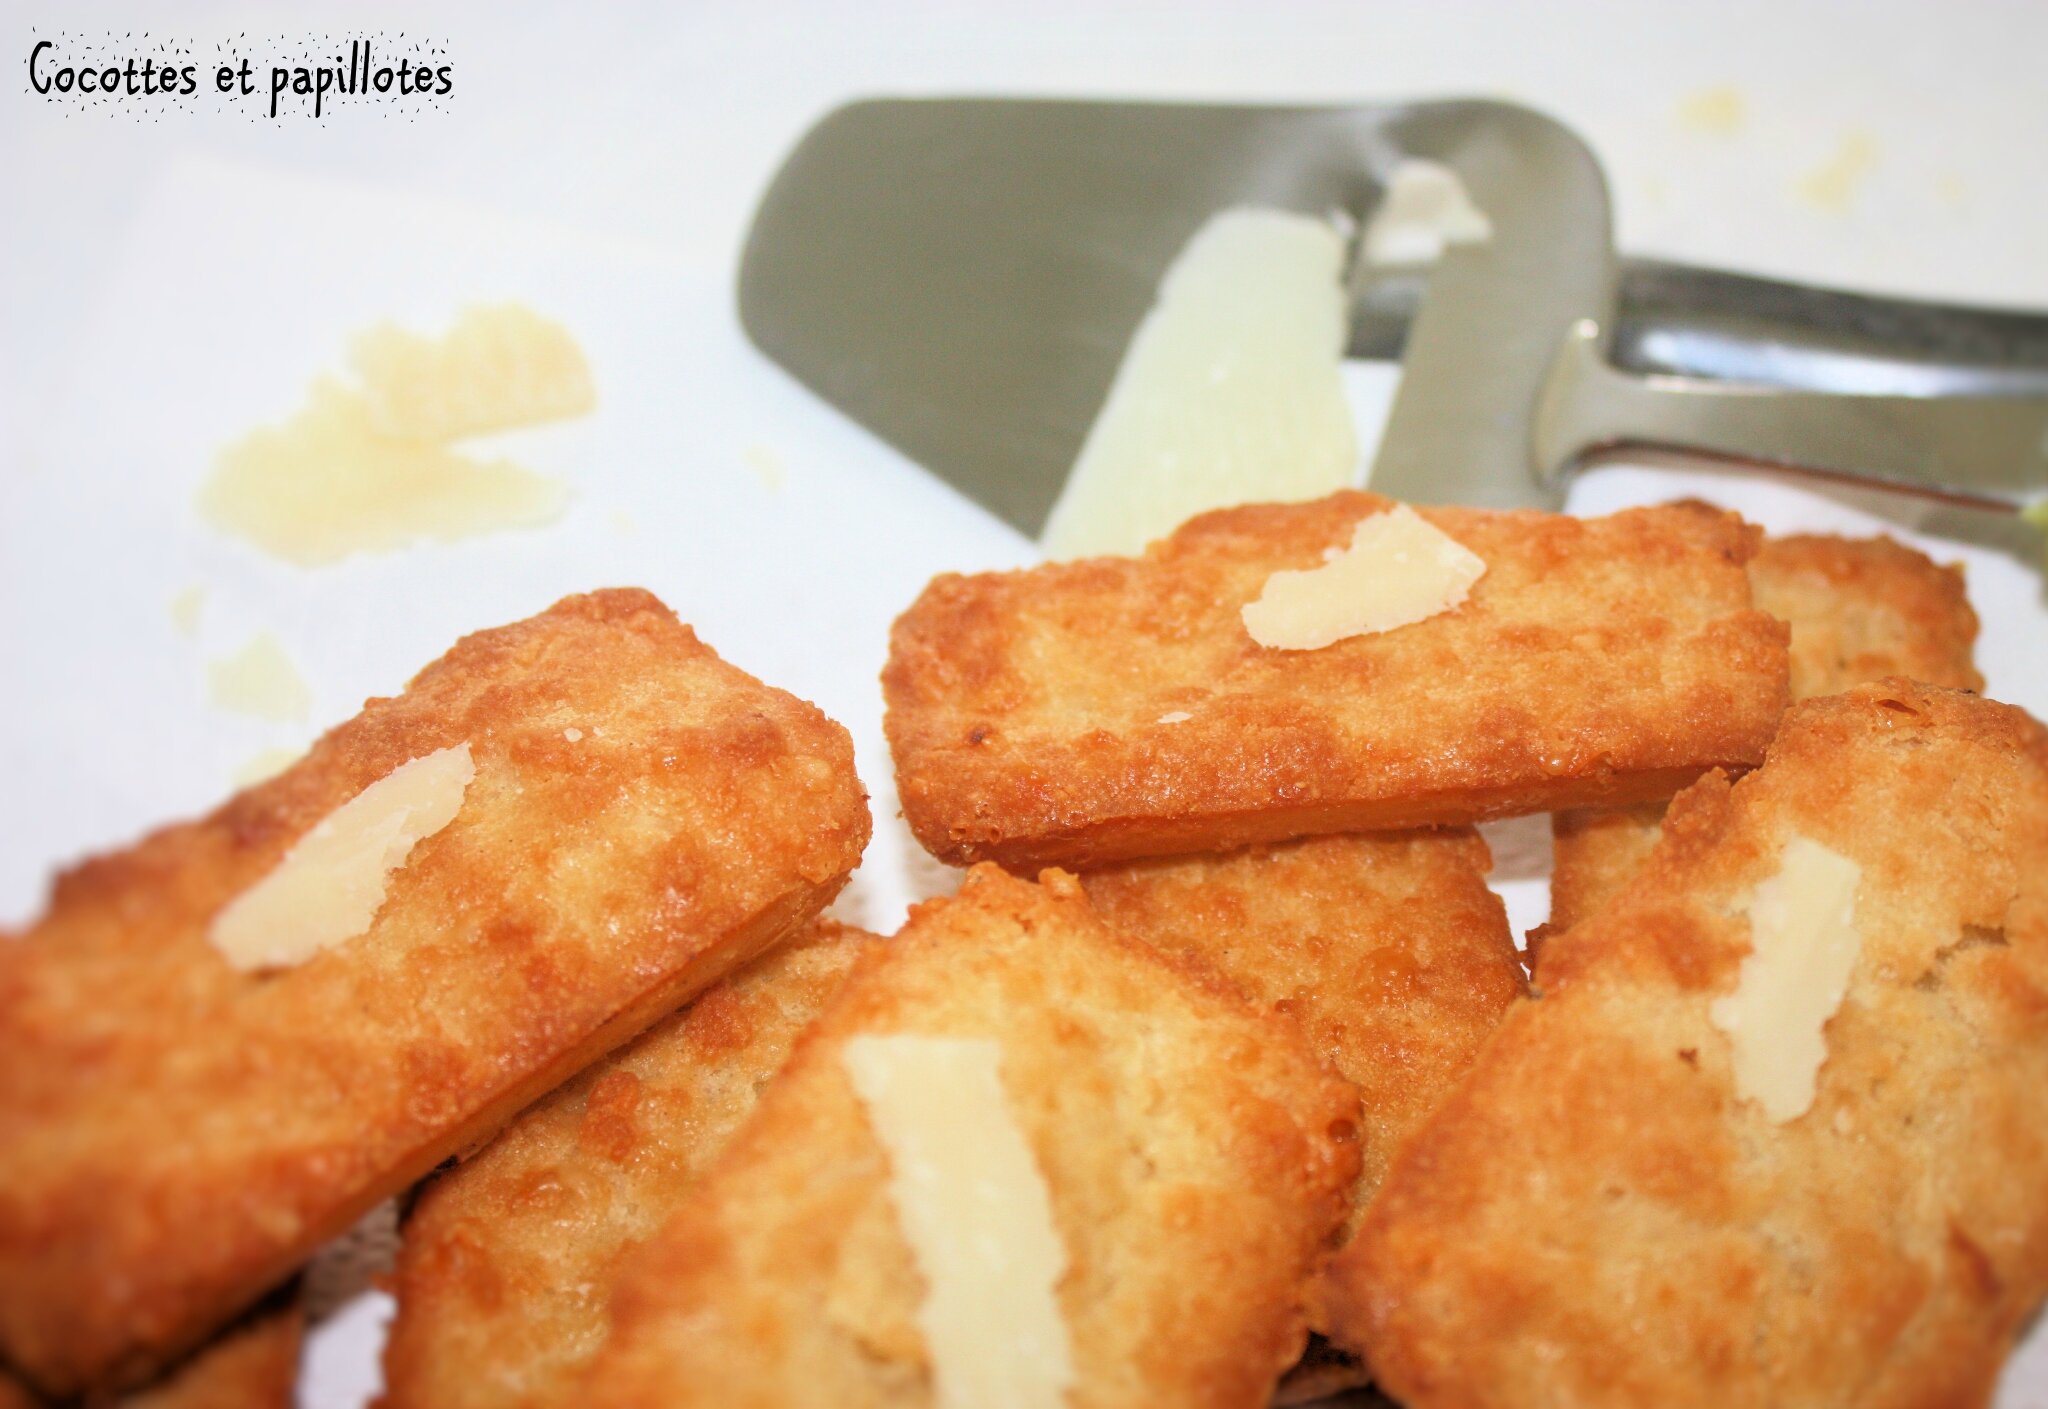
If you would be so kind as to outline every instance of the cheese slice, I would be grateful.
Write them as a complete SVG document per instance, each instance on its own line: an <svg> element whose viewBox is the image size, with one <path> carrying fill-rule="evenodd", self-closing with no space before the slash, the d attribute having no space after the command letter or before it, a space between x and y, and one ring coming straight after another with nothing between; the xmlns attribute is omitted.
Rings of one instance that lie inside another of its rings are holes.
<svg viewBox="0 0 2048 1409"><path fill-rule="evenodd" d="M1815 1098L1818 1072L1827 1057L1825 1025L1839 1008L1862 943L1853 913L1862 869L1853 861L1810 839L1795 834L1785 847L1778 873L1758 884L1745 908L1752 928L1752 950L1742 963L1736 989L1711 1004L1710 1021L1730 1038L1737 1094L1760 1105L1768 1118L1781 1124L1806 1113Z"/></svg>
<svg viewBox="0 0 2048 1409"><path fill-rule="evenodd" d="M364 789L312 827L267 875L224 907L209 926L208 939L235 970L250 971L289 967L367 931L385 897L389 874L405 863L417 842L440 831L456 816L475 771L467 742L411 760Z"/></svg>
<svg viewBox="0 0 2048 1409"><path fill-rule="evenodd" d="M906 1035L862 1035L847 1041L841 1059L891 1164L891 1202L928 1289L917 1320L924 1335L939 1409L1054 1409L1074 1382L1071 1345L1056 1293L1067 1259L1054 1225L1046 1182L1009 1108L1000 1077L1001 1048L995 1041Z"/></svg>
<svg viewBox="0 0 2048 1409"><path fill-rule="evenodd" d="M1390 175L1384 193L1368 221L1362 242L1367 263L1382 266L1417 266L1437 263L1447 246L1480 244L1491 240L1492 225L1485 213L1472 201L1455 169L1428 159L1404 158Z"/></svg>
<svg viewBox="0 0 2048 1409"><path fill-rule="evenodd" d="M1234 209L1216 216L1193 237L1164 275L1156 302L1135 334L1041 538L1050 559L1136 553L1198 512L1245 502L1317 498L1352 483L1358 455L1357 437L1338 371L1348 334L1348 300L1344 287L1345 241L1327 221L1276 210Z"/></svg>
<svg viewBox="0 0 2048 1409"><path fill-rule="evenodd" d="M1276 571L1266 580L1259 598L1242 609L1241 617L1252 639L1266 648L1313 650L1350 637L1387 631L1437 615L1461 605L1487 569L1484 561L1406 506L1397 506L1359 521L1349 548L1334 551L1318 569Z"/></svg>

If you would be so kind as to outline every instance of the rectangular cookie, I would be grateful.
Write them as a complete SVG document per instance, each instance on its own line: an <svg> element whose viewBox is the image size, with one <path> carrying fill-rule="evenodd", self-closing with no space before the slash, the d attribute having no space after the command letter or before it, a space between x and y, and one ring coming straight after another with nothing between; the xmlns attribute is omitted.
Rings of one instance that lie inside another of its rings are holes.
<svg viewBox="0 0 2048 1409"><path fill-rule="evenodd" d="M1117 1405L1260 1406L1302 1345L1302 1289L1316 1255L1341 1221L1357 1163L1357 1095L1318 1064L1289 1024L1250 1009L1100 922L1071 877L1050 871L1038 886L981 866L955 897L918 906L906 928L865 959L722 1155L664 1229L632 1257L613 1299L613 1329L576 1401L617 1406L930 1405L943 1368L918 1320L927 1277L900 1220L887 1152L847 1062L877 1036L954 1039L999 1050L1003 1134L1019 1138L1042 1183L1065 1272L1050 1283L1071 1359L1070 1409ZM1031 1211L1006 1199L999 1222L1027 1219Z"/></svg>
<svg viewBox="0 0 2048 1409"><path fill-rule="evenodd" d="M1526 985L1501 902L1484 883L1491 860L1484 840L1470 828L1322 837L1223 854L1131 862L1080 876L1095 911L1110 924L1162 951L1196 961L1232 985L1246 1001L1297 1024L1313 1051L1361 1091L1361 1171L1345 1226L1347 1235L1382 1180L1394 1150L1436 1106Z"/></svg>
<svg viewBox="0 0 2048 1409"><path fill-rule="evenodd" d="M1831 694L1893 675L1958 689L1981 690L1983 682L1972 657L1979 624L1966 596L1962 568L1937 564L1925 555L1888 538L1854 539L1820 535L1767 537L1748 566L1755 606L1790 625L1790 697L1795 701ZM1628 810L1561 812L1555 817L1551 917L1543 932L1554 935L1587 916L1626 886L1655 842L1664 805L1650 802Z"/></svg>
<svg viewBox="0 0 2048 1409"><path fill-rule="evenodd" d="M884 679L888 731L905 818L927 849L950 863L991 858L1016 871L1051 863L1082 869L1142 856L1196 853L1321 833L1400 829L1666 796L1711 767L1754 764L1786 702L1784 628L1752 607L1743 568L1756 535L1736 517L1696 505L1631 510L1592 521L1538 513L1432 507L1420 515L1485 563L1463 604L1408 625L1304 651L1259 646L1240 617L1277 571L1314 569L1392 501L1349 490L1313 503L1247 506L1199 516L1136 559L1103 558L1009 573L938 577L895 625Z"/></svg>
<svg viewBox="0 0 2048 1409"><path fill-rule="evenodd" d="M298 1375L305 1328L304 1308L295 1298L286 1306L262 1311L234 1327L152 1385L119 1397L117 1409L294 1409L298 1401Z"/></svg>
<svg viewBox="0 0 2048 1409"><path fill-rule="evenodd" d="M755 1105L758 1090L780 1069L798 1035L823 1010L873 936L821 919L784 945L754 961L527 1111L483 1150L432 1180L406 1221L394 1278L397 1307L385 1346L382 1409L475 1409L573 1403L575 1382L605 1335L611 1287L619 1259L657 1230Z"/></svg>
<svg viewBox="0 0 2048 1409"><path fill-rule="evenodd" d="M1334 1331L1408 1409L1508 1409L1512 1406L1890 1406L1986 1404L2015 1337L2048 1289L2048 1136L2039 1113L2048 1078L2048 732L2018 709L1896 679L1793 706L1763 766L1734 785L1713 775L1679 796L1646 868L1624 895L1551 942L1533 999L1511 1010L1467 1078L1400 1155L1356 1239L1332 1268Z"/></svg>
<svg viewBox="0 0 2048 1409"><path fill-rule="evenodd" d="M1231 984L1248 1002L1295 1022L1313 1050L1361 1091L1361 1166L1341 1236L1348 1239L1383 1180L1394 1153L1451 1090L1514 999L1527 990L1502 903L1484 882L1492 861L1485 841L1470 827L1321 837L1215 855L1135 861L1082 875L1082 884L1096 911L1112 925L1164 952L1192 959ZM1278 1388L1275 1403L1304 1403L1368 1382L1357 1360L1318 1338ZM1318 1296L1310 1295L1310 1326L1323 1325Z"/></svg>
<svg viewBox="0 0 2048 1409"><path fill-rule="evenodd" d="M568 599L534 619L466 638L394 699L374 700L283 775L240 794L202 821L171 827L59 877L46 916L0 946L0 1321L4 1359L53 1394L134 1383L201 1340L373 1205L494 1131L526 1104L806 921L839 890L868 837L869 820L847 733L814 708L729 667L646 592L612 591ZM417 762L466 753L474 773L361 914L367 929L279 967L236 968L221 936L233 916L240 939L304 938L361 895L254 905L300 859L333 847L343 811L391 786Z"/></svg>
<svg viewBox="0 0 2048 1409"><path fill-rule="evenodd" d="M1981 691L1984 684L1972 657L1980 624L1967 598L1962 567L1937 564L1923 553L1883 536L1857 540L1820 534L1766 537L1748 567L1756 607L1790 624L1791 695L1795 701L1838 693L1853 686L1895 676L1951 688Z"/></svg>
<svg viewBox="0 0 2048 1409"><path fill-rule="evenodd" d="M1579 809L1555 813L1551 821L1553 850L1549 918L1530 938L1529 961L1532 972L1550 936L1564 932L1623 892L1638 873L1657 843L1668 802L1652 801L1618 809Z"/></svg>
<svg viewBox="0 0 2048 1409"><path fill-rule="evenodd" d="M267 1303L177 1364L157 1380L138 1389L108 1398L88 1401L94 1409L295 1409L305 1318L304 1309L295 1292L288 1290L278 1304ZM45 1409L49 1402L32 1393L26 1386L0 1370L0 1409Z"/></svg>

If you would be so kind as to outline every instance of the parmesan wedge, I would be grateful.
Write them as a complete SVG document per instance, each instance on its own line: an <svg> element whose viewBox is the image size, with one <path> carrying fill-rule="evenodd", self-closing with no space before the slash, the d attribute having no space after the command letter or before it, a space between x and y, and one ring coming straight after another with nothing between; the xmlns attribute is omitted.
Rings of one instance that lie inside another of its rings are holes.
<svg viewBox="0 0 2048 1409"><path fill-rule="evenodd" d="M925 1337L940 1409L1058 1409L1074 1379L1071 1345L1056 1292L1067 1258L1052 1220L1050 1196L1042 1173L1009 1108L999 1073L1001 1049L995 1041L902 1035L863 1035L848 1040L841 1058L892 1166L891 1200L928 1289L917 1319Z"/></svg>
<svg viewBox="0 0 2048 1409"><path fill-rule="evenodd" d="M209 926L208 939L234 969L248 971L291 967L367 931L383 901L390 872L404 865L416 843L440 831L456 816L475 770L467 742L410 760L365 789L314 825L267 875L224 907Z"/></svg>
<svg viewBox="0 0 2048 1409"><path fill-rule="evenodd" d="M1862 869L1856 862L1797 834L1785 846L1779 872L1758 884L1746 908L1752 928L1752 952L1743 960L1736 989L1712 1003L1709 1020L1731 1039L1737 1094L1760 1105L1768 1118L1780 1124L1805 1114L1815 1099L1818 1073L1827 1056L1825 1025L1841 1005L1862 942L1853 914Z"/></svg>
<svg viewBox="0 0 2048 1409"><path fill-rule="evenodd" d="M1269 648L1312 651L1349 637L1387 631L1427 619L1461 605L1487 569L1484 561L1403 504L1358 521L1349 548L1333 551L1321 568L1277 571L1268 578L1258 599L1242 608L1243 623L1254 641Z"/></svg>

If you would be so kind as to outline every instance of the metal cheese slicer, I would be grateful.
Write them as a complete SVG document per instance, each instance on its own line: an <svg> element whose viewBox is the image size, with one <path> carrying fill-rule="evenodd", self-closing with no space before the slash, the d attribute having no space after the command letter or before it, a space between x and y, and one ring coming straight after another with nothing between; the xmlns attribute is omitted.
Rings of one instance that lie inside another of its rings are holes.
<svg viewBox="0 0 2048 1409"><path fill-rule="evenodd" d="M1401 359L1404 371L1369 483L1376 491L1413 502L1560 508L1573 469L1608 447L1657 447L1735 458L1993 510L2017 510L2048 497L2048 315L1888 300L1616 256L1607 192L1591 150L1559 123L1519 106L1477 101L1305 108L968 99L869 101L836 110L807 134L772 181L749 236L740 277L740 316L753 341L821 395L1025 533L1039 532L1166 267L1203 222L1230 205L1260 205L1367 220L1404 157L1449 165L1493 227L1486 243L1452 247L1424 273L1353 266L1352 356Z"/></svg>

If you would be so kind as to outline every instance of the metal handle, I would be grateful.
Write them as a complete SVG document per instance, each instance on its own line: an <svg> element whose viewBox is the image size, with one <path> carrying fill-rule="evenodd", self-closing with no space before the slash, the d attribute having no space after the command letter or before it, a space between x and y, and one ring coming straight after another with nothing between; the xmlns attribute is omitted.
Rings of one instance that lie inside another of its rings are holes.
<svg viewBox="0 0 2048 1409"><path fill-rule="evenodd" d="M1619 304L1611 321L1607 360L1620 369L1851 394L1946 395L2048 395L2048 314L1865 295L1638 258L1620 261ZM1364 272L1355 293L1348 356L1372 360L1400 360L1428 287L1428 271L1393 269Z"/></svg>
<svg viewBox="0 0 2048 1409"><path fill-rule="evenodd" d="M2048 395L2048 314L1861 294L1651 260L1623 261L1618 315L1612 323L1608 360L1616 367L1855 394L1938 395Z"/></svg>
<svg viewBox="0 0 2048 1409"><path fill-rule="evenodd" d="M2048 496L2048 395L1847 395L1661 374L1639 375L1618 370L1606 360L1602 329L1590 319L1576 323L1552 364L1538 403L1531 443L1537 475L1556 484L1592 452L1623 446L1668 448L1752 461L1993 509L2017 510Z"/></svg>

